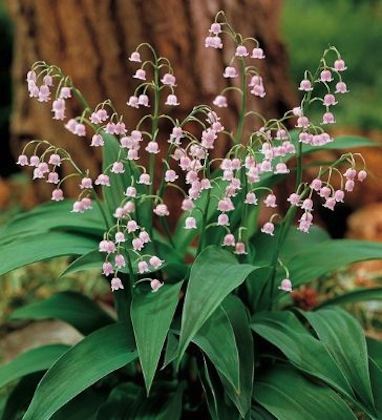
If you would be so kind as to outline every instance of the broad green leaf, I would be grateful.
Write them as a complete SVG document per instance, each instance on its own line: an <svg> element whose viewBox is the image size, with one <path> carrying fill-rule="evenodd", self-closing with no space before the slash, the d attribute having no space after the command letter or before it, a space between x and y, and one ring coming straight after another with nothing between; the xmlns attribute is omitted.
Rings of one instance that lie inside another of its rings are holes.
<svg viewBox="0 0 382 420"><path fill-rule="evenodd" d="M382 393L382 367L375 362L371 357L369 360L369 367L372 386L375 403L375 405L377 416L376 418L378 419L382 418L382 401L381 397Z"/></svg>
<svg viewBox="0 0 382 420"><path fill-rule="evenodd" d="M351 303L355 303L365 301L382 300L382 290L381 286L376 288L366 288L353 290L350 292L339 295L329 299L320 304L319 307L322 307L330 305L339 305Z"/></svg>
<svg viewBox="0 0 382 420"><path fill-rule="evenodd" d="M332 356L325 347L323 343L313 337L302 325L292 313L288 312L273 312L273 313L258 315L252 325L252 329L259 335L271 343L281 351L294 366L306 373L320 379L349 398L354 400L354 395L351 387L348 381Z"/></svg>
<svg viewBox="0 0 382 420"><path fill-rule="evenodd" d="M218 372L225 378L238 394L240 391L239 381L240 379L239 366L240 362L238 349L232 324L231 323L225 310L220 306L209 318L195 335L192 340L209 358Z"/></svg>
<svg viewBox="0 0 382 420"><path fill-rule="evenodd" d="M0 253L1 257L0 266L0 276L17 268L37 262L60 256L77 255L85 254L96 247L98 242L94 239L77 234L62 232L54 232L52 231L19 238L9 243L4 244L0 244Z"/></svg>
<svg viewBox="0 0 382 420"><path fill-rule="evenodd" d="M244 418L251 406L254 362L253 347L253 341L245 308L239 299L233 296L229 296L217 310L212 315L194 337L192 341L201 348L211 361L218 372L224 386L226 392L232 400Z"/></svg>
<svg viewBox="0 0 382 420"><path fill-rule="evenodd" d="M378 340L368 337L366 337L366 341L368 352L369 357L382 369L382 341Z"/></svg>
<svg viewBox="0 0 382 420"><path fill-rule="evenodd" d="M60 278L77 272L90 270L93 269L97 269L101 270L105 259L99 251L98 249L94 249L83 255L82 255L71 263L60 275Z"/></svg>
<svg viewBox="0 0 382 420"><path fill-rule="evenodd" d="M356 240L347 240L335 240L325 241L315 245L310 246L306 251L298 254L289 261L288 266L292 282L296 286L309 282L335 270L356 262L375 259L382 259L382 244L380 243Z"/></svg>
<svg viewBox="0 0 382 420"><path fill-rule="evenodd" d="M224 389L217 375L213 369L209 367L207 362L203 355L203 363L200 367L198 364L198 374L204 391L204 395L207 403L208 410L212 420L239 420L240 414L230 402L224 393Z"/></svg>
<svg viewBox="0 0 382 420"><path fill-rule="evenodd" d="M66 200L56 203L45 203L25 213L18 215L9 222L0 232L0 239L12 237L19 235L24 235L28 233L45 232L52 229L59 230L65 230L75 232L82 232L92 234L98 236L102 236L104 230L103 221L101 214L96 204L94 208L84 213L72 213L73 200Z"/></svg>
<svg viewBox="0 0 382 420"><path fill-rule="evenodd" d="M51 417L51 420L95 420L95 417L100 407L108 397L108 391L100 389L89 388L71 400L59 410Z"/></svg>
<svg viewBox="0 0 382 420"><path fill-rule="evenodd" d="M363 331L359 323L349 314L339 308L328 308L312 312L301 312L311 325L316 332L320 340L335 360L348 379L357 397L373 411L374 403L370 380L366 342Z"/></svg>
<svg viewBox="0 0 382 420"><path fill-rule="evenodd" d="M176 359L179 342L175 334L170 330L168 333L165 351L164 360L163 365L161 369L163 369Z"/></svg>
<svg viewBox="0 0 382 420"><path fill-rule="evenodd" d="M374 141L365 137L357 136L343 135L345 136L339 136L334 139L334 141L323 146L319 146L303 145L302 152L304 154L310 153L319 150L339 150L355 148L362 147L377 147L377 143Z"/></svg>
<svg viewBox="0 0 382 420"><path fill-rule="evenodd" d="M349 420L357 418L346 403L331 389L308 380L294 368L279 364L277 364L272 368L267 370L265 374L255 379L254 388L254 399L271 413L278 419L309 420L319 420L323 419L332 420Z"/></svg>
<svg viewBox="0 0 382 420"><path fill-rule="evenodd" d="M58 344L53 344L32 349L22 353L10 362L0 367L0 388L13 381L29 374L46 370L50 368L59 357L67 351L70 347L66 345Z"/></svg>
<svg viewBox="0 0 382 420"><path fill-rule="evenodd" d="M8 396L4 407L1 413L1 420L11 420L20 419L26 410L32 399L35 389L37 386L43 375L43 372L39 372L30 374L21 378L12 390Z"/></svg>
<svg viewBox="0 0 382 420"><path fill-rule="evenodd" d="M219 247L209 246L197 257L192 266L183 309L181 325L179 349L179 360L181 359L188 345L198 331L217 308L227 295L242 284L249 274L260 267L244 264L239 264L236 258L229 252L224 250Z"/></svg>
<svg viewBox="0 0 382 420"><path fill-rule="evenodd" d="M52 318L63 321L71 325L80 332L85 335L114 322L112 318L105 312L94 302L84 295L76 292L68 291L60 292L44 300L27 305L15 310L11 315L11 319L20 319L39 320Z"/></svg>
<svg viewBox="0 0 382 420"><path fill-rule="evenodd" d="M147 392L149 392L158 364L166 337L179 300L179 294L182 282L172 285L165 285L155 293L138 293L136 290L133 296L131 307L131 317L137 349L146 385Z"/></svg>
<svg viewBox="0 0 382 420"><path fill-rule="evenodd" d="M136 359L137 355L126 325L122 323L116 323L100 329L86 337L62 356L48 371L44 376L38 386L31 403L25 415L23 420L47 420L62 407L71 400L102 378Z"/></svg>
<svg viewBox="0 0 382 420"><path fill-rule="evenodd" d="M228 387L227 392L239 410L243 417L247 414L251 406L251 399L253 388L254 364L254 347L253 338L249 323L248 315L244 306L240 299L235 296L230 296L222 303L223 307L227 314L232 325L236 340L239 357L239 393L233 393Z"/></svg>

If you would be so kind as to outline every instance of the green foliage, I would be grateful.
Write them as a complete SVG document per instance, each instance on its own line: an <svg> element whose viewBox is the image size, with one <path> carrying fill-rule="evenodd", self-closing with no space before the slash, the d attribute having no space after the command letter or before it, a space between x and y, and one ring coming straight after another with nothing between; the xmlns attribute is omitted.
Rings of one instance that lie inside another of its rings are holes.
<svg viewBox="0 0 382 420"><path fill-rule="evenodd" d="M374 53L379 50L382 37L382 11L380 2L363 1L355 2L347 0L287 0L284 5L282 24L284 37L289 48L291 74L295 79L296 84L302 79L305 69L310 67L320 57L321 51L329 45L335 45L341 52L348 65L346 80L351 91L351 95L341 98L341 108L336 110L337 120L340 125L355 126L363 129L382 128L381 117L382 110L379 92L382 88L382 76L380 70L382 63L381 54ZM316 118L320 118L317 112Z"/></svg>

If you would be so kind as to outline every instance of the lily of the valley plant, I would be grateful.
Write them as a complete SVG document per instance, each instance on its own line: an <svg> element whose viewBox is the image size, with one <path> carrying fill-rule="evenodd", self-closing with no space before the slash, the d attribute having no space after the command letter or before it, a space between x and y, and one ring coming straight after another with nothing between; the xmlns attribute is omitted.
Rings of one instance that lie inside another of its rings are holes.
<svg viewBox="0 0 382 420"><path fill-rule="evenodd" d="M324 231L313 225L318 205L333 211L367 176L362 155L346 151L335 162L310 162L308 171L316 170L315 178L307 175L302 155L321 149L342 149L370 145L367 139L352 137L333 138L326 129L335 122L335 106L348 91L344 78L346 63L334 46L325 50L315 72L306 71L300 83L301 102L281 117L267 120L251 107L251 96L264 98L267 88L257 66L267 56L256 39L237 34L220 11L205 37L206 48L232 49L233 56L221 76L230 80L230 86L219 93L210 105L196 105L183 120L173 119L170 111L182 101L176 95L177 80L170 62L144 42L128 58L136 66L134 87L126 106L146 110L143 118L133 127L108 99L98 105L90 104L59 67L37 61L26 76L30 98L51 106L53 117L74 135L73 142L86 142L91 138L90 148L102 149L103 165L101 174L79 167L68 152L43 138L27 142L18 159L19 165L33 167L33 179L52 184L52 201L16 218L1 231L1 274L33 262L64 255L74 258L63 275L94 268L101 270L113 293L116 312L104 310L85 296L69 291L16 310L11 319L36 320L55 318L70 324L85 336L76 346L50 345L28 351L0 369L0 386L12 383L2 417L41 420L52 418L111 419L153 418L158 419L202 418L223 419L329 419L382 418L382 368L380 343L366 338L358 321L338 305L381 295L381 289L355 291L324 300L312 311L305 312L293 306L291 291L356 261L382 257L382 246L374 243L330 239ZM235 103L241 103L236 125L228 128L218 111ZM295 188L286 200L277 196L276 184L292 177ZM64 199L65 183L75 177L79 183L77 200ZM180 193L181 215L174 230L172 212L179 213L168 201ZM81 115L68 115L67 102L76 100L83 108ZM258 224L259 207L268 207L270 216L266 223ZM322 108L322 120L314 121L309 117L312 107ZM216 155L215 145L229 141L225 155ZM73 168L69 175L62 176L63 165Z"/></svg>

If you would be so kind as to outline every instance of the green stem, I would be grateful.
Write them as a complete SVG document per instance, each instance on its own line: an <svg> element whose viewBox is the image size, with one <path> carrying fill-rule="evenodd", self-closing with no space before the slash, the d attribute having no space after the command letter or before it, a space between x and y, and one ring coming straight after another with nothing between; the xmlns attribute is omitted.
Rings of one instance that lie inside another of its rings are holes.
<svg viewBox="0 0 382 420"><path fill-rule="evenodd" d="M247 76L245 70L245 63L244 59L240 59L240 64L241 88L242 95L241 107L239 115L239 119L236 134L234 138L235 144L240 144L242 139L246 112L247 98Z"/></svg>

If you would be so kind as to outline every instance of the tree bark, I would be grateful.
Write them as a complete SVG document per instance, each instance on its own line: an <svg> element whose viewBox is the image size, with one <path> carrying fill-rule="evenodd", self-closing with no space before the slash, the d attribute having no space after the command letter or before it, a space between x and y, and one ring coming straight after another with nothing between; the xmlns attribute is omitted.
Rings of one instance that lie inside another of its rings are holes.
<svg viewBox="0 0 382 420"><path fill-rule="evenodd" d="M72 79L93 106L109 97L118 110L127 117L127 121L134 118L134 112L126 106L126 101L135 85L130 76L135 69L127 59L130 54L141 41L151 42L160 55L167 57L173 64L178 86L176 92L182 105L175 111L175 117L181 117L191 110L194 105L202 103L210 104L216 94L228 84L227 79L222 78L223 69L228 63L233 51L228 48L223 53L204 48L204 40L213 17L219 9L224 10L236 30L248 36L257 36L268 58L261 65L268 96L254 103L255 108L268 117L278 116L297 102L289 81L287 55L278 30L282 0L149 0L8 0L8 4L15 23L15 43L13 68L14 102L11 125L13 153L18 154L22 143L33 138L43 138L68 149L80 167L96 171L100 161L100 155L89 148L86 141L74 137L65 130L60 122L52 120L49 105L42 105L28 98L25 83L25 75L33 62L40 60L60 66ZM234 103L224 114L224 121L228 127L238 113L238 104ZM72 104L72 115L78 115L79 108ZM69 187L69 193L75 193L76 189ZM38 192L47 198L43 189Z"/></svg>

